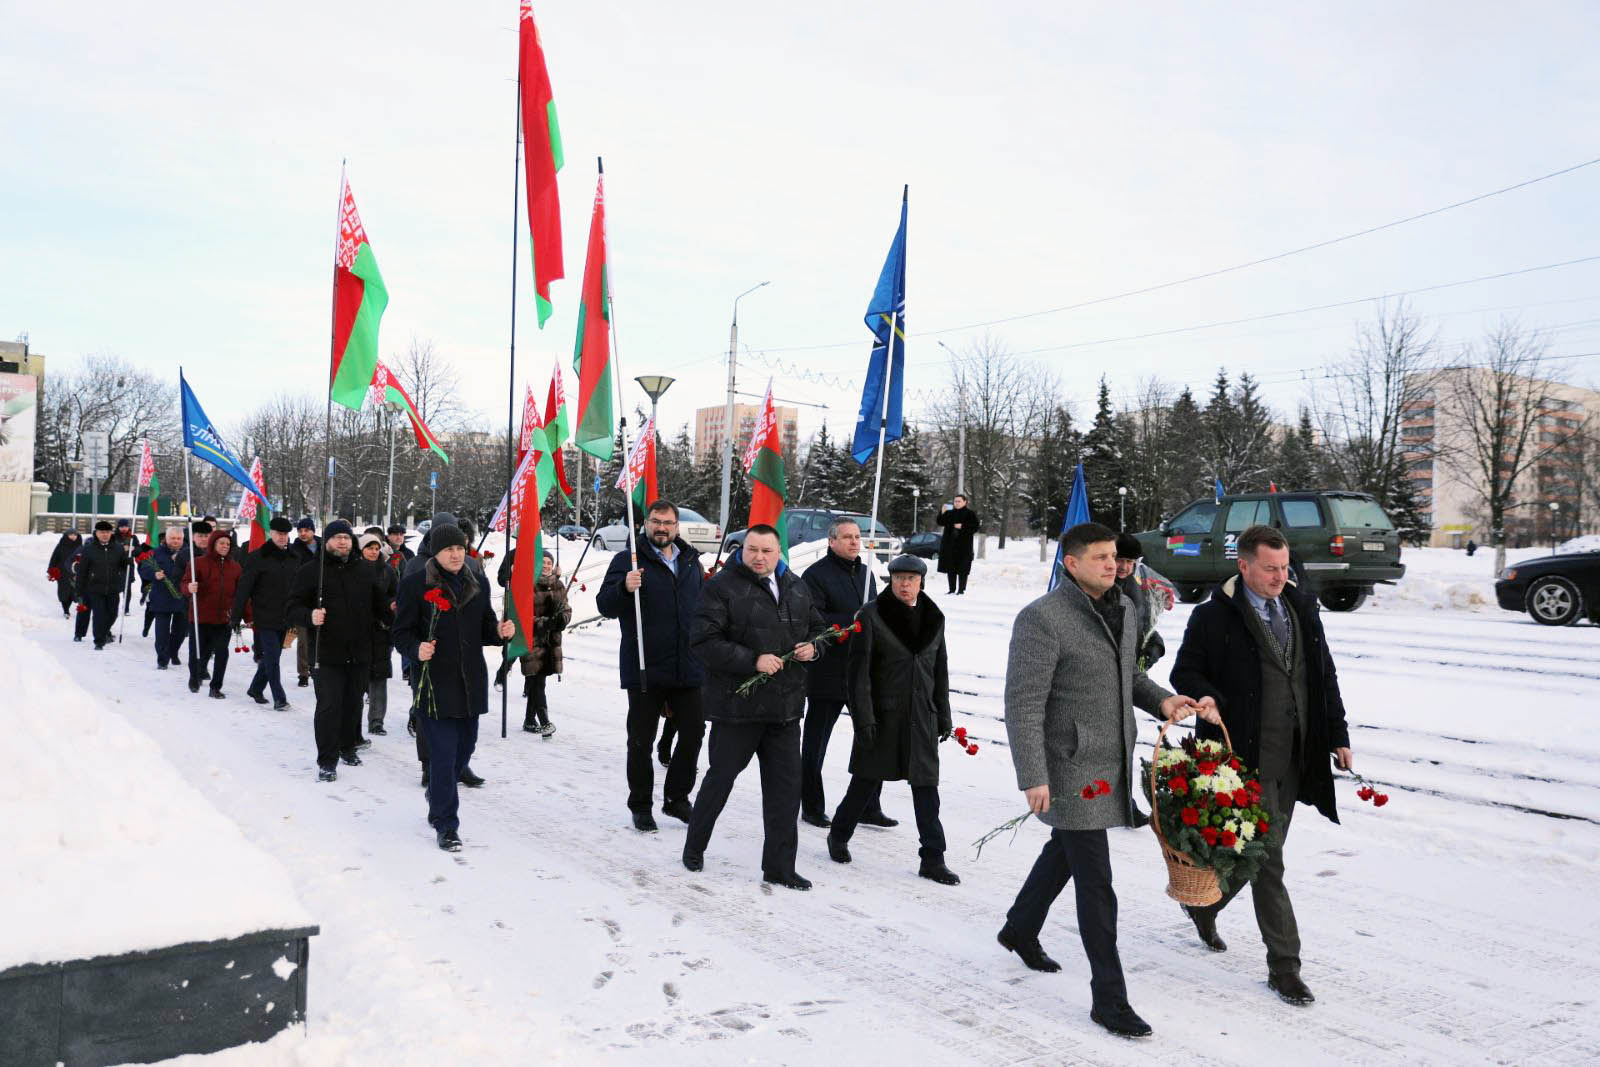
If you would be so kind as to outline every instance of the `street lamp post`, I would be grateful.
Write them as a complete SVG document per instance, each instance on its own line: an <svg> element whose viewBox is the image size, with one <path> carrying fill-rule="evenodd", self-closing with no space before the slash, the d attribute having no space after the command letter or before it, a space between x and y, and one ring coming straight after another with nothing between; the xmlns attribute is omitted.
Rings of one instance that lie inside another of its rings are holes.
<svg viewBox="0 0 1600 1067"><path fill-rule="evenodd" d="M634 379L647 394L651 401L650 422L653 434L658 442L660 438L659 429L656 423L657 408L659 399L675 381L674 377L658 375L643 375ZM644 516L640 516L641 524L644 520ZM653 502L646 500L646 506Z"/></svg>
<svg viewBox="0 0 1600 1067"><path fill-rule="evenodd" d="M719 522L726 536L729 524L733 426L738 335L737 306L742 298L767 285L771 281L763 281L740 294L734 299L728 359L728 376L725 412Z"/></svg>
<svg viewBox="0 0 1600 1067"><path fill-rule="evenodd" d="M918 517L920 506L920 487L914 486L912 491L914 500L912 516L911 531L913 534L919 532Z"/></svg>
<svg viewBox="0 0 1600 1067"><path fill-rule="evenodd" d="M1552 553L1556 550L1557 530L1557 521L1560 508L1560 504L1557 500L1549 502L1550 516L1550 533Z"/></svg>
<svg viewBox="0 0 1600 1067"><path fill-rule="evenodd" d="M1119 502L1119 530L1125 530L1126 526L1125 517L1125 505L1128 488L1125 486L1118 486Z"/></svg>

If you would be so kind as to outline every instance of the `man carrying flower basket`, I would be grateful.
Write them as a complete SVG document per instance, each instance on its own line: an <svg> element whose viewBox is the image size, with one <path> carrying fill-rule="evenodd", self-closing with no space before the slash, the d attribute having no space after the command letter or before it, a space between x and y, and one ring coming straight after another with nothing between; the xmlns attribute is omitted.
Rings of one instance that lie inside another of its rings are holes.
<svg viewBox="0 0 1600 1067"><path fill-rule="evenodd" d="M1244 531L1238 539L1238 575L1229 579L1192 613L1172 674L1173 685L1215 701L1226 719L1234 749L1245 765L1259 770L1262 806L1268 814L1267 848L1251 890L1259 928L1266 945L1270 987L1290 1004L1307 1005L1315 999L1300 977L1300 938L1284 879L1283 847L1296 800L1312 805L1337 824L1330 752L1341 768L1353 767L1348 732L1336 674L1320 618L1311 600L1290 582L1289 547L1281 531L1259 524ZM1216 917L1245 882L1233 879L1219 903L1186 909L1202 941L1215 952L1227 949L1216 930ZM1201 739L1218 740L1219 730L1203 725L1196 730Z"/></svg>
<svg viewBox="0 0 1600 1067"><path fill-rule="evenodd" d="M1136 732L1132 705L1175 722L1195 712L1214 718L1213 704L1168 693L1137 669L1138 638L1135 614L1116 589L1116 533L1098 523L1074 525L1060 539L1068 579L1023 609L1015 621L1009 653L1005 695L1006 728L1019 786L1026 794L1030 809L1053 830L1011 909L997 940L1035 971L1058 972L1061 966L1044 952L1038 938L1052 903L1070 880L1076 883L1077 925L1091 967L1092 1020L1118 1036L1143 1037L1152 1031L1130 1006L1117 947L1117 900L1112 885L1107 828L1136 826L1132 787L1132 761Z"/></svg>

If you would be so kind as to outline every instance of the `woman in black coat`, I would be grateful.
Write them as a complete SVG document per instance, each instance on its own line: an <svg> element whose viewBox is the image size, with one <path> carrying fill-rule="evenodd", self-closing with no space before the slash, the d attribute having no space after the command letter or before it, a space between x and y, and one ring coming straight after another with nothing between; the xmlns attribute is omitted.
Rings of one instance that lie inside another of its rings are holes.
<svg viewBox="0 0 1600 1067"><path fill-rule="evenodd" d="M82 535L75 529L70 529L63 534L53 551L47 566L47 578L57 584L58 599L64 616L71 616L70 607L74 597L74 585L72 573L72 559L82 546Z"/></svg>
<svg viewBox="0 0 1600 1067"><path fill-rule="evenodd" d="M367 704L368 731L381 737L387 733L384 725L387 707L387 686L392 674L392 631L389 619L377 619L373 632L372 657L368 679ZM387 563L383 556L385 545L382 537L369 531L362 534L359 541L362 558L377 571L380 597L387 603L394 604L397 595L398 579L397 571Z"/></svg>
<svg viewBox="0 0 1600 1067"><path fill-rule="evenodd" d="M935 521L943 528L937 570L948 575L949 587L948 592L953 595L964 595L967 579L972 566L974 537L981 528L981 521L977 513L970 508L968 498L958 493L954 498L954 506L942 512Z"/></svg>
<svg viewBox="0 0 1600 1067"><path fill-rule="evenodd" d="M948 691L948 665L943 614L922 591L927 565L916 556L900 555L889 563L890 588L859 612L860 632L848 640L848 691L855 736L850 762L851 782L833 818L827 844L831 858L843 864L852 861L847 844L866 807L884 780L906 780L910 784L920 843L920 876L947 885L959 884L959 878L944 864L945 838L939 818L938 746L951 732L952 722Z"/></svg>

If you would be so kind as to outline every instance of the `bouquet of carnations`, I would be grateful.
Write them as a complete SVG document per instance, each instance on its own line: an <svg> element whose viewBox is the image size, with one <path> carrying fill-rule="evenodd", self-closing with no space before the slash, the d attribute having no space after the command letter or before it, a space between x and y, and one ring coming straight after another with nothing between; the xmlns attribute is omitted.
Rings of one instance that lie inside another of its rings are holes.
<svg viewBox="0 0 1600 1067"><path fill-rule="evenodd" d="M819 651L822 647L830 642L843 643L863 628L860 621L856 621L846 628L834 623L827 631L809 638L805 643ZM757 673L738 685L735 689L736 696L746 697L752 694L758 687L767 683L772 676L762 673ZM795 659L796 651L792 650L778 657L784 666Z"/></svg>
<svg viewBox="0 0 1600 1067"><path fill-rule="evenodd" d="M1167 727L1163 727L1153 760L1142 760L1144 789L1153 809L1152 826L1160 841L1169 866L1169 895L1188 905L1215 903L1230 887L1254 880L1265 856L1271 816L1261 805L1261 785L1226 743L1188 737L1176 748L1165 745Z"/></svg>

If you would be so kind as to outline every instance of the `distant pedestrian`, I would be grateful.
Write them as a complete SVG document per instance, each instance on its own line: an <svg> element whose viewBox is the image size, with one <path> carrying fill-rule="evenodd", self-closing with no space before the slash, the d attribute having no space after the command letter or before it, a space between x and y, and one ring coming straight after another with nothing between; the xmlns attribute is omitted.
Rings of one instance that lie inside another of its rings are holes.
<svg viewBox="0 0 1600 1067"><path fill-rule="evenodd" d="M257 667L246 693L258 704L267 704L266 689L271 688L273 710L287 710L289 705L280 674L280 659L289 629L290 593L300 564L289 551L291 524L285 516L274 516L270 521L267 541L246 558L234 601L233 620L236 626L243 623L248 608L255 638Z"/></svg>
<svg viewBox="0 0 1600 1067"><path fill-rule="evenodd" d="M939 746L952 732L944 616L922 589L928 567L920 558L905 553L889 562L890 588L862 609L856 620L863 629L848 641L847 667L854 740L850 760L851 781L833 817L827 844L831 859L844 864L852 861L847 845L864 811L881 792L883 781L906 781L910 787L919 837L920 876L945 885L959 885L959 877L945 865L946 842L939 816Z"/></svg>
<svg viewBox="0 0 1600 1067"><path fill-rule="evenodd" d="M87 605L93 630L93 642L96 650L102 650L109 641L125 579L131 560L123 544L114 538L114 528L109 521L102 520L96 523L93 536L76 555L74 585L81 602Z"/></svg>
<svg viewBox="0 0 1600 1067"><path fill-rule="evenodd" d="M764 881L797 890L810 890L812 883L795 871L800 801L800 727L807 667L819 654L810 639L826 629L808 586L785 567L780 574L781 550L777 530L766 523L749 526L740 561L728 565L706 584L695 615L692 648L709 675L704 692L706 718L712 722L708 771L694 802L682 855L684 866L693 872L703 869L704 851L738 776L755 756L760 765L764 836L762 867ZM737 690L757 672L769 679L745 696Z"/></svg>
<svg viewBox="0 0 1600 1067"><path fill-rule="evenodd" d="M187 602L179 584L187 579L185 556L185 531L184 526L175 525L167 527L153 553L140 564L141 575L152 584L148 607L154 623L154 641L158 670L165 670L179 661L188 631Z"/></svg>
<svg viewBox="0 0 1600 1067"><path fill-rule="evenodd" d="M75 529L68 529L61 537L53 550L47 566L47 579L56 584L56 590L63 616L70 617L74 594L74 583L72 569L72 560L82 546L82 535Z"/></svg>
<svg viewBox="0 0 1600 1067"><path fill-rule="evenodd" d="M968 497L958 492L953 499L953 504L945 508L935 521L943 528L939 552L938 570L947 575L950 595L964 595L974 556L974 539L981 526L980 516L969 506Z"/></svg>
<svg viewBox="0 0 1600 1067"><path fill-rule="evenodd" d="M180 590L189 595L190 623L196 634L197 660L191 662L189 686L191 692L198 693L203 674L209 672L209 697L221 700L225 695L222 689L230 654L231 614L242 569L232 552L234 544L232 530L220 529L210 535L206 552L195 561L193 578L185 574Z"/></svg>
<svg viewBox="0 0 1600 1067"><path fill-rule="evenodd" d="M386 537L390 552L386 558L390 566L394 567L398 573L402 571L406 562L414 558L415 552L406 545L407 527L400 523L393 523L387 529Z"/></svg>
<svg viewBox="0 0 1600 1067"><path fill-rule="evenodd" d="M392 621L395 608L398 579L395 570L387 565L383 555L386 547L381 531L375 533L370 530L361 535L359 542L363 559L376 570L382 598L390 604L390 615L376 620L373 632L372 657L369 674L367 696L367 721L369 733L380 736L386 735L385 726L388 684L392 674Z"/></svg>
<svg viewBox="0 0 1600 1067"><path fill-rule="evenodd" d="M563 632L571 621L571 610L559 569L552 554L544 551L542 568L535 587L535 629L529 652L519 660L524 680L525 714L523 731L539 734L547 740L556 732L550 717L546 685L549 678L560 674L563 668L562 642ZM516 554L516 548L508 551L508 559Z"/></svg>
<svg viewBox="0 0 1600 1067"><path fill-rule="evenodd" d="M303 566L316 561L322 542L315 535L315 522L308 516L300 518L295 526L296 539L289 546L290 553L298 565ZM296 641L296 662L299 687L306 687L309 683L309 632L304 626L296 626L294 630Z"/></svg>
<svg viewBox="0 0 1600 1067"><path fill-rule="evenodd" d="M482 649L502 645L515 631L512 621L496 622L488 582L466 565L468 544L459 527L447 524L430 529L432 556L420 572L409 573L400 582L394 644L417 661L420 669L413 674L414 703L419 730L427 737L431 773L428 788L428 820L441 850L460 850L458 780L475 749L480 717L487 713L488 673Z"/></svg>
<svg viewBox="0 0 1600 1067"><path fill-rule="evenodd" d="M1480 546L1470 537L1465 546L1465 552L1468 557L1472 557Z"/></svg>

